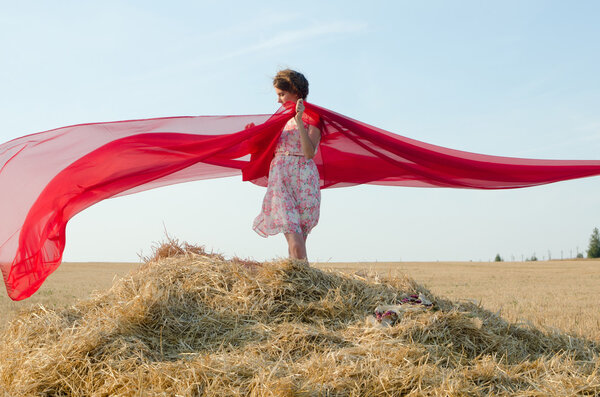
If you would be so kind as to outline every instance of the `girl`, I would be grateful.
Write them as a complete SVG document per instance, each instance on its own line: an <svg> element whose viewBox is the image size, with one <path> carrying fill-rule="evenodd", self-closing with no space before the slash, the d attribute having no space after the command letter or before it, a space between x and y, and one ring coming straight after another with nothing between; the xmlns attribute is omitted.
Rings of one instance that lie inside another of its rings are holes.
<svg viewBox="0 0 600 397"><path fill-rule="evenodd" d="M305 114L303 101L308 94L308 82L302 74L289 69L278 71L274 78L273 84L280 104L295 105L296 114L285 126L277 144L274 157L270 166L267 191L264 198L261 212L254 221L253 228L262 237L283 233L288 243L288 250L290 258L305 260L308 264L306 249L306 239L312 228L318 223L320 207L320 180L318 171L313 159L317 151L321 136L318 120Z"/></svg>

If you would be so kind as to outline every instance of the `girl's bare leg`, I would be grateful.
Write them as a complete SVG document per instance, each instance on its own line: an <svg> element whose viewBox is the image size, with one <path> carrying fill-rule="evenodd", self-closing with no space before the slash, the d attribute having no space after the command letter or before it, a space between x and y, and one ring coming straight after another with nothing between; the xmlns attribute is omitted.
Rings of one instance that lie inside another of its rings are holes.
<svg viewBox="0 0 600 397"><path fill-rule="evenodd" d="M302 259L307 260L306 247L305 242L307 237L297 233L285 233L285 236L288 243L288 250L290 258L295 259Z"/></svg>

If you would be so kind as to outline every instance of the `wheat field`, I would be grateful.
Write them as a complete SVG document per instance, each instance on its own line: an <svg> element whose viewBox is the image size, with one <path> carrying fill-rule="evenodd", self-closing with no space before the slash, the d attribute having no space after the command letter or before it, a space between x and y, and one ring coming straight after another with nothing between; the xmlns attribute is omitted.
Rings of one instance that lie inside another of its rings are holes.
<svg viewBox="0 0 600 397"><path fill-rule="evenodd" d="M530 322L536 326L554 328L583 337L600 340L600 312L597 308L597 302L600 297L600 260L575 260L526 262L387 262L321 263L312 264L317 268L341 270L345 272L372 271L385 275L406 275L430 289L434 294L452 299L475 302L513 322ZM106 289L111 286L114 280L125 275L139 267L140 263L89 262L85 263L64 263L31 298L18 302L11 301L4 292L0 297L0 329L19 312L40 304L52 308L63 308L73 304L78 300L89 296L93 291Z"/></svg>
<svg viewBox="0 0 600 397"><path fill-rule="evenodd" d="M600 391L600 350L597 314L594 309L600 260L523 263L322 263L307 267L305 263L288 260L258 262L206 253L203 248L169 241L142 264L64 264L33 298L20 302L0 301L4 315L0 335L0 395L12 396L300 396L382 396L399 395L432 396L497 395L544 396L598 395ZM417 306L405 302L418 295ZM380 320L395 311L386 324Z"/></svg>
<svg viewBox="0 0 600 397"><path fill-rule="evenodd" d="M319 267L328 267L339 270L353 272L362 269L370 269L385 275L394 275L405 274L429 288L434 294L456 300L472 301L512 322L529 322L539 327L557 328L561 331L600 341L600 313L596 303L600 297L600 259L579 259L574 260L539 261L535 262L410 262L388 263L340 263L320 264Z"/></svg>
<svg viewBox="0 0 600 397"><path fill-rule="evenodd" d="M32 297L21 301L13 301L9 298L4 290L0 296L0 331L18 313L39 305L55 309L68 307L81 299L89 297L92 292L109 288L117 278L122 277L138 267L139 263L91 262L70 263L66 262L61 265Z"/></svg>

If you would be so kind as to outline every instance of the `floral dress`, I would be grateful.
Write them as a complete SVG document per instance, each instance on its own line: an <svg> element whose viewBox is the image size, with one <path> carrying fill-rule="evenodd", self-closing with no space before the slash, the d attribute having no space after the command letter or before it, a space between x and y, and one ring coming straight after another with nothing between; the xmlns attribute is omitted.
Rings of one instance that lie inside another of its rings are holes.
<svg viewBox="0 0 600 397"><path fill-rule="evenodd" d="M270 165L267 191L264 198L261 212L255 219L253 223L253 229L260 235L264 237L281 233L297 233L305 236L318 224L321 198L319 173L313 159L307 160L302 153L300 135L294 117L284 127L275 150L275 155ZM308 124L304 122L305 127L308 131Z"/></svg>

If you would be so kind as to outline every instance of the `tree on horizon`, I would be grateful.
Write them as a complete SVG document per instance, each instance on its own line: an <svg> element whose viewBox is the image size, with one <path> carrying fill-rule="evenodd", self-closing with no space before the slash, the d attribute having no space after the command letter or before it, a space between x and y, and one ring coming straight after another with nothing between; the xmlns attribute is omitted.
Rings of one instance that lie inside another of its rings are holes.
<svg viewBox="0 0 600 397"><path fill-rule="evenodd" d="M588 259L589 258L600 258L600 234L598 228L594 228L594 229L590 238L589 246L587 252Z"/></svg>

